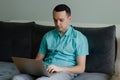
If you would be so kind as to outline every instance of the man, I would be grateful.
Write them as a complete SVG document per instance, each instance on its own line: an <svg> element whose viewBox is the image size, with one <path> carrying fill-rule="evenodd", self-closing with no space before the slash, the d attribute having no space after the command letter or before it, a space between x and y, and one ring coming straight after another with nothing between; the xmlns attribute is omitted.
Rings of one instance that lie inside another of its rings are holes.
<svg viewBox="0 0 120 80"><path fill-rule="evenodd" d="M47 66L47 71L53 75L50 77L45 77L45 76L35 79L38 80L71 80L78 74L84 73L85 69L86 55L88 55L88 43L86 37L80 32L76 30L71 26L69 25L69 21L70 23L72 16L71 18L71 13L70 9L67 5L63 4L59 4L61 5L57 5L53 10L53 17L56 28L57 29L52 30L45 34L41 42L40 48L36 58L36 60L43 60L45 65ZM20 78L21 77L23 78L25 76L30 79L31 77L28 75L23 75L19 76L14 77L14 79L19 80L18 77ZM24 79L21 80L25 80L25 77Z"/></svg>

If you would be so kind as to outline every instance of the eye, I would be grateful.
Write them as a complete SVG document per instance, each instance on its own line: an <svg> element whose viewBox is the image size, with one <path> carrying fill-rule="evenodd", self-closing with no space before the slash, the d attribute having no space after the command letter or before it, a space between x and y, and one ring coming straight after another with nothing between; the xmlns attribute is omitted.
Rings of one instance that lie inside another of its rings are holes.
<svg viewBox="0 0 120 80"><path fill-rule="evenodd" d="M61 19L60 18L60 22L63 22L65 20Z"/></svg>
<svg viewBox="0 0 120 80"><path fill-rule="evenodd" d="M54 19L53 18L54 22L58 22L56 21L58 20Z"/></svg>

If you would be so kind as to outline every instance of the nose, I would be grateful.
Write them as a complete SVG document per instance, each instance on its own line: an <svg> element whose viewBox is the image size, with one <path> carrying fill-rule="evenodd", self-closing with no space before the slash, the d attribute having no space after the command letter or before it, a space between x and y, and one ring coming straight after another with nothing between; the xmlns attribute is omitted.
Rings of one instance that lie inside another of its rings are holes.
<svg viewBox="0 0 120 80"><path fill-rule="evenodd" d="M60 25L60 21L56 21L56 25L59 26Z"/></svg>

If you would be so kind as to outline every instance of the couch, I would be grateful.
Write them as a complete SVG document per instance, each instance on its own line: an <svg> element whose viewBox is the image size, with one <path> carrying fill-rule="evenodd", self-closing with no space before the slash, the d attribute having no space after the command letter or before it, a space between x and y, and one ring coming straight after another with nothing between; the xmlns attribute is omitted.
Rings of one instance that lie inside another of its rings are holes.
<svg viewBox="0 0 120 80"><path fill-rule="evenodd" d="M15 75L20 73L18 69L16 67L11 58L13 56L21 57L30 58L34 59L39 49L40 43L42 38L45 33L55 28L54 26L50 26L37 24L34 22L26 22L22 23L16 22L8 22L0 21L0 80L11 80L11 78ZM115 72L115 64L117 53L117 44L116 33L116 29L115 25L110 25L112 26L108 26L96 28L86 28L78 26L72 26L79 31L80 31L87 37L89 45L89 53L90 53L87 57L86 64L86 68L85 73L81 74L77 77L76 76L75 80L110 80L112 76Z"/></svg>

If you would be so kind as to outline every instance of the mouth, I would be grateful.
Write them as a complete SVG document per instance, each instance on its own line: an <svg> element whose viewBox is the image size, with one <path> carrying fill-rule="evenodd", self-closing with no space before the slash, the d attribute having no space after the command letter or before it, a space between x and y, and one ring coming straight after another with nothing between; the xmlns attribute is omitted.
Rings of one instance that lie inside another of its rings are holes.
<svg viewBox="0 0 120 80"><path fill-rule="evenodd" d="M59 30L62 28L57 26L56 28Z"/></svg>

